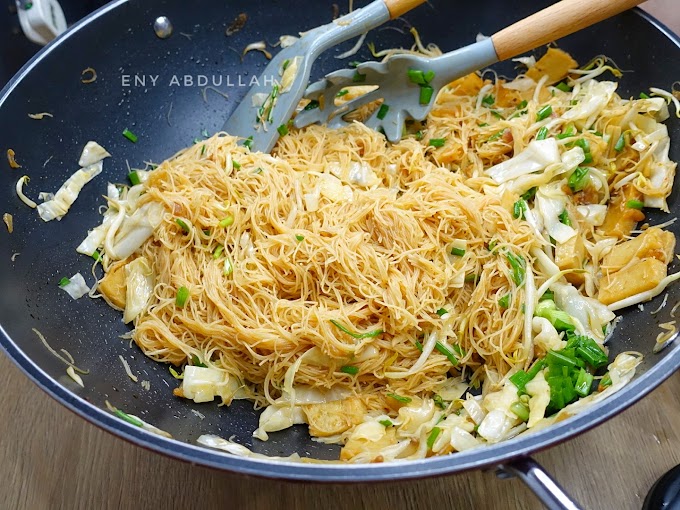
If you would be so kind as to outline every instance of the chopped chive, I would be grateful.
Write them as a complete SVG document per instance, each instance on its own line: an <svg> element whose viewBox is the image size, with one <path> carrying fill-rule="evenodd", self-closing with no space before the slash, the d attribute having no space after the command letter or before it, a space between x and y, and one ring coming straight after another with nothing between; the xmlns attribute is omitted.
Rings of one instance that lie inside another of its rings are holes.
<svg viewBox="0 0 680 510"><path fill-rule="evenodd" d="M520 110L527 107L528 106L528 102L527 100L523 100L518 104L517 109Z"/></svg>
<svg viewBox="0 0 680 510"><path fill-rule="evenodd" d="M511 278L516 285L518 286L523 285L526 274L526 262L523 257L519 255L516 255L508 250L505 255L512 269Z"/></svg>
<svg viewBox="0 0 680 510"><path fill-rule="evenodd" d="M466 252L466 250L464 249L453 247L451 250L450 254L456 256L460 257L464 256Z"/></svg>
<svg viewBox="0 0 680 510"><path fill-rule="evenodd" d="M394 425L393 424L392 421L385 419L383 420L379 420L379 423L384 426L386 427L390 427Z"/></svg>
<svg viewBox="0 0 680 510"><path fill-rule="evenodd" d="M630 200L626 201L626 204L625 204L627 208L640 210L644 208L644 203L638 200Z"/></svg>
<svg viewBox="0 0 680 510"><path fill-rule="evenodd" d="M421 141L422 140L424 135L422 130L420 130L415 133L415 138L417 141Z"/></svg>
<svg viewBox="0 0 680 510"><path fill-rule="evenodd" d="M232 165L235 170L239 170L241 168L241 164L234 160L233 162L232 160Z"/></svg>
<svg viewBox="0 0 680 510"><path fill-rule="evenodd" d="M520 420L524 421L528 421L529 417L529 410L526 405L518 401L511 405L510 409Z"/></svg>
<svg viewBox="0 0 680 510"><path fill-rule="evenodd" d="M378 329L370 332L360 333L356 333L350 330L343 325L339 322L335 320L330 320L330 322L340 330L356 339L370 338L378 336L383 333L383 329Z"/></svg>
<svg viewBox="0 0 680 510"><path fill-rule="evenodd" d="M611 386L612 382L611 377L609 373L606 373L600 381L600 382L598 386L598 391L602 391L607 387Z"/></svg>
<svg viewBox="0 0 680 510"><path fill-rule="evenodd" d="M409 403L413 400L409 397L401 396L397 394L393 393L389 393L388 392L387 397L391 398L401 403Z"/></svg>
<svg viewBox="0 0 680 510"><path fill-rule="evenodd" d="M520 199L514 203L513 208L513 218L518 219L524 219L525 215L525 211L527 210L527 203L524 199Z"/></svg>
<svg viewBox="0 0 680 510"><path fill-rule="evenodd" d="M509 377L509 381L513 383L517 387L520 392L525 393L525 386L531 379L527 373L523 370L519 370L515 373Z"/></svg>
<svg viewBox="0 0 680 510"><path fill-rule="evenodd" d="M180 308L184 307L190 295L189 289L185 286L181 286L177 291L176 296L176 301L175 299L176 306L180 307Z"/></svg>
<svg viewBox="0 0 680 510"><path fill-rule="evenodd" d="M423 346L420 342L416 340L415 342L415 346L421 353L423 350Z"/></svg>
<svg viewBox="0 0 680 510"><path fill-rule="evenodd" d="M424 73L424 78L426 83L428 84L434 79L436 75L434 71L433 70L429 70Z"/></svg>
<svg viewBox="0 0 680 510"><path fill-rule="evenodd" d="M298 234L295 235L296 240L300 242L304 240L306 238L302 235Z"/></svg>
<svg viewBox="0 0 680 510"><path fill-rule="evenodd" d="M569 124L566 130L557 136L558 139L563 139L575 136L577 134L577 130L574 124Z"/></svg>
<svg viewBox="0 0 680 510"><path fill-rule="evenodd" d="M360 83L365 82L366 78L366 75L362 74L358 71L356 71L353 76L352 81L355 83Z"/></svg>
<svg viewBox="0 0 680 510"><path fill-rule="evenodd" d="M206 236L210 236L211 232L210 229L202 229L203 234Z"/></svg>
<svg viewBox="0 0 680 510"><path fill-rule="evenodd" d="M233 265L229 257L226 257L225 260L224 267L223 271L224 275L228 276L232 274L233 272Z"/></svg>
<svg viewBox="0 0 680 510"><path fill-rule="evenodd" d="M428 85L424 85L426 86L421 86L420 91L419 101L421 105L429 105L431 101L434 94L434 88Z"/></svg>
<svg viewBox="0 0 680 510"><path fill-rule="evenodd" d="M639 98L642 99L648 99L651 97L642 91L639 95Z"/></svg>
<svg viewBox="0 0 680 510"><path fill-rule="evenodd" d="M446 308L441 308L436 311L436 314L441 317L442 316L448 313L448 310L444 309Z"/></svg>
<svg viewBox="0 0 680 510"><path fill-rule="evenodd" d="M92 253L91 257L96 261L100 261L101 259L101 255L99 251L97 250L96 250Z"/></svg>
<svg viewBox="0 0 680 510"><path fill-rule="evenodd" d="M285 71L289 66L291 62L291 60L290 59L286 59L282 64L282 70Z"/></svg>
<svg viewBox="0 0 680 510"><path fill-rule="evenodd" d="M626 144L626 141L625 132L621 134L614 147L615 151L619 152L623 151L624 148Z"/></svg>
<svg viewBox="0 0 680 510"><path fill-rule="evenodd" d="M568 184L572 191L576 192L584 189L587 183L589 174L589 168L585 167L577 167L568 179Z"/></svg>
<svg viewBox="0 0 680 510"><path fill-rule="evenodd" d="M131 424L140 427L144 426L143 425L143 423L138 419L131 416L124 412L117 409L114 411L114 415Z"/></svg>
<svg viewBox="0 0 680 510"><path fill-rule="evenodd" d="M179 218L176 218L175 221L177 225L179 225L182 230L187 234L191 232L191 228L189 226L186 222Z"/></svg>
<svg viewBox="0 0 680 510"><path fill-rule="evenodd" d="M219 227L224 228L231 226L234 222L234 217L230 214L227 216L218 223Z"/></svg>
<svg viewBox="0 0 680 510"><path fill-rule="evenodd" d="M547 105L538 110L537 115L537 121L541 121L552 115L553 111L551 105Z"/></svg>
<svg viewBox="0 0 680 510"><path fill-rule="evenodd" d="M200 155L203 156L205 154L206 148L205 144L203 144L202 147Z"/></svg>
<svg viewBox="0 0 680 510"><path fill-rule="evenodd" d="M529 201L533 199L534 198L537 191L537 187L535 186L534 186L521 195L521 198L525 200L525 201Z"/></svg>
<svg viewBox="0 0 680 510"><path fill-rule="evenodd" d="M320 106L320 104L318 100L311 100L303 109L303 110L308 111L319 108Z"/></svg>
<svg viewBox="0 0 680 510"><path fill-rule="evenodd" d="M481 123L478 123L478 127L484 127L489 126L489 124L485 122Z"/></svg>
<svg viewBox="0 0 680 510"><path fill-rule="evenodd" d="M545 140L548 134L548 128L544 126L539 129L539 130L536 137L536 140Z"/></svg>
<svg viewBox="0 0 680 510"><path fill-rule="evenodd" d="M408 69L407 74L409 79L412 83L420 85L427 85L427 82L425 78L425 74L423 71L414 69Z"/></svg>
<svg viewBox="0 0 680 510"><path fill-rule="evenodd" d="M169 369L169 371L173 377L173 378L178 379L183 379L184 377L183 373L181 374L177 372L174 368L175 367L170 366Z"/></svg>
<svg viewBox="0 0 680 510"><path fill-rule="evenodd" d="M564 92L570 92L572 91L572 87L571 87L564 82L560 82L560 83L556 85L556 88Z"/></svg>
<svg viewBox="0 0 680 510"><path fill-rule="evenodd" d="M389 106L385 104L382 104L379 109L377 114L377 118L381 120L383 120L387 114L389 110Z"/></svg>
<svg viewBox="0 0 680 510"><path fill-rule="evenodd" d="M439 148L444 146L446 142L446 138L432 138L428 141L428 145L434 147Z"/></svg>
<svg viewBox="0 0 680 510"><path fill-rule="evenodd" d="M478 279L478 275L472 273L465 276L464 281L466 283L476 283Z"/></svg>
<svg viewBox="0 0 680 510"><path fill-rule="evenodd" d="M125 128L122 133L122 135L130 141L134 143L138 142L138 137L132 132L129 129Z"/></svg>
<svg viewBox="0 0 680 510"><path fill-rule="evenodd" d="M192 354L191 357L191 365L194 366L198 367L207 368L207 365L201 361L201 360L196 354Z"/></svg>
<svg viewBox="0 0 680 510"><path fill-rule="evenodd" d="M447 404L440 395L436 394L433 395L433 400L436 406L442 409L446 409L448 406Z"/></svg>
<svg viewBox="0 0 680 510"><path fill-rule="evenodd" d="M218 259L222 254L224 250L224 246L220 244L220 245L216 246L218 247L214 250L213 255L213 259Z"/></svg>
<svg viewBox="0 0 680 510"><path fill-rule="evenodd" d="M509 293L499 298L498 303L500 307L505 309L509 308L511 293Z"/></svg>
<svg viewBox="0 0 680 510"><path fill-rule="evenodd" d="M429 449L433 449L432 448L435 442L439 436L442 430L438 427L433 427L433 428L430 433L427 440L427 445Z"/></svg>
<svg viewBox="0 0 680 510"><path fill-rule="evenodd" d="M70 283L70 279L67 277L63 277L59 282L59 287L63 287L69 284Z"/></svg>
<svg viewBox="0 0 680 510"><path fill-rule="evenodd" d="M349 365L345 365L340 368L340 371L347 374L351 375L355 375L359 372L359 368L355 366Z"/></svg>
<svg viewBox="0 0 680 510"><path fill-rule="evenodd" d="M287 125L283 124L277 128L277 130L280 136L284 136L288 134L289 132Z"/></svg>
<svg viewBox="0 0 680 510"><path fill-rule="evenodd" d="M574 386L575 390L581 397L585 397L589 395L592 391L593 375L588 372L583 368L581 368L578 375L576 382Z"/></svg>
<svg viewBox="0 0 680 510"><path fill-rule="evenodd" d="M496 110L490 110L490 113L495 117L498 119L499 119L503 120L504 118L502 114Z"/></svg>
<svg viewBox="0 0 680 510"><path fill-rule="evenodd" d="M495 100L493 95L487 95L485 96L484 96L481 102L481 103L485 105L490 106L494 104Z"/></svg>
<svg viewBox="0 0 680 510"><path fill-rule="evenodd" d="M495 133L491 136L488 138L487 142L489 142L497 140L504 134L505 130L506 129L502 129Z"/></svg>
<svg viewBox="0 0 680 510"><path fill-rule="evenodd" d="M349 93L349 89L341 89L336 95L336 97L341 97L348 94Z"/></svg>
<svg viewBox="0 0 680 510"><path fill-rule="evenodd" d="M568 226L572 226L572 223L568 214L568 212L565 208L560 214L558 217L560 222L565 225Z"/></svg>
<svg viewBox="0 0 680 510"><path fill-rule="evenodd" d="M132 185L137 185L141 184L141 181L137 172L133 171L128 174L128 178Z"/></svg>
<svg viewBox="0 0 680 510"><path fill-rule="evenodd" d="M438 341L435 344L435 349L442 354L447 357L453 366L457 366L459 363L454 353L450 350L443 344Z"/></svg>

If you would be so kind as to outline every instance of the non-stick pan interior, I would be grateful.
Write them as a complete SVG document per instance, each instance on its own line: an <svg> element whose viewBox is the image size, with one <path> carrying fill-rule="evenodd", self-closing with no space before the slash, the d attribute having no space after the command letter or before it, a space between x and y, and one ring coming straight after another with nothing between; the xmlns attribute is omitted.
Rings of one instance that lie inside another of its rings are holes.
<svg viewBox="0 0 680 510"><path fill-rule="evenodd" d="M661 323L668 321L671 308L680 298L679 286L669 289L668 305L654 316L649 313L660 305L663 295L642 309L627 310L610 346L613 354L634 349L647 355L635 382L605 405L552 430L482 450L390 468L327 468L304 466L282 469L271 464L254 464L155 438L106 414L104 400L171 433L175 440L192 444L201 433L213 433L233 439L266 455L299 455L335 459L338 448L311 441L304 426L273 434L267 443L252 440L251 434L257 425L257 414L247 402L237 402L227 409L213 403L198 405L171 396L177 384L166 368L144 357L137 347L119 338L128 331L119 314L101 300L83 299L73 302L57 285L61 277L80 272L92 283L91 260L74 251L88 230L100 222L98 213L107 182L125 182L129 166L142 167L145 161L162 161L204 134L217 132L248 88L241 86L262 71L267 62L261 53L240 54L247 44L257 41L277 42L279 35L296 33L332 20L332 2L232 0L228 2L166 0L153 2L119 2L111 4L32 60L0 96L0 138L3 152L12 147L22 169L0 171L2 213L13 214L15 233L0 232L0 322L5 333L1 340L8 353L43 387L89 419L132 440L188 460L245 471L285 477L339 479L399 477L465 469L491 463L518 453L549 445L561 437L583 430L617 411L649 391L678 366L680 354L670 348L658 355L650 354ZM652 86L669 89L675 79L680 50L677 42L638 12L629 12L559 42L582 63L600 53L613 58L624 73L618 93L633 97ZM509 2L488 0L481 9L477 3L434 0L367 36L380 49L413 44L408 29L415 26L423 39L447 51L475 41L477 33L489 34L549 4L545 1ZM13 187L23 173L32 177L26 191L33 197L40 191L54 192L76 168L81 149L88 140L97 140L114 156L104 162L104 173L88 185L63 221L46 223L18 200ZM90 370L82 390L65 374L65 366L46 350L31 329L38 328L55 349L68 349L79 366ZM353 61L372 58L365 45L357 55L341 61L334 57L353 46L354 40L326 53L316 64L313 79ZM158 15L168 16L174 26L174 34L164 41L155 36L152 25ZM668 122L673 141L671 159L680 160L680 124L674 116ZM126 376L118 356L123 355L139 378L151 382L148 392ZM243 11L249 19L241 31L227 38L225 28ZM678 215L677 189L669 201L673 213L650 215L651 225ZM81 83L81 71L93 67L98 79L92 84ZM513 62L494 67L500 74L514 75ZM127 127L139 136L135 145L120 134ZM50 112L54 117L34 121L27 113ZM227 98L204 86L205 82L226 93Z"/></svg>

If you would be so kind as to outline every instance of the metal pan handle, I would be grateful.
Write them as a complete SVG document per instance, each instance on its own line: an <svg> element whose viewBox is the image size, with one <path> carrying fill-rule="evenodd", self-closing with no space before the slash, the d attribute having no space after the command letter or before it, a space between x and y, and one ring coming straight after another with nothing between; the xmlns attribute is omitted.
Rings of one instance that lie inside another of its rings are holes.
<svg viewBox="0 0 680 510"><path fill-rule="evenodd" d="M581 508L543 468L540 464L530 457L521 457L497 467L496 474L499 478L504 479L513 477L517 477L528 486L545 506L549 509L554 510L581 510Z"/></svg>

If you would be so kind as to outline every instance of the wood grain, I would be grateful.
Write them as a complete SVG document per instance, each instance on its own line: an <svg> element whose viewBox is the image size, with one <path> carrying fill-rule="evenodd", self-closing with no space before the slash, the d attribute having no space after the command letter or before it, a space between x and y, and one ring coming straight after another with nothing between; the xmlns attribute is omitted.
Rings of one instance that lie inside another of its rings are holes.
<svg viewBox="0 0 680 510"><path fill-rule="evenodd" d="M563 0L498 32L491 37L499 60L503 61L558 39L601 21L640 4L644 0Z"/></svg>
<svg viewBox="0 0 680 510"><path fill-rule="evenodd" d="M241 510L306 509L458 509L474 508L537 509L542 507L533 495L517 480L498 481L491 473L475 472L461 475L407 482L364 485L320 485L285 483L244 477L210 470L175 461L131 445L96 428L68 411L32 384L6 359L0 355L0 409L0 478L3 482L1 508L24 510L63 508L69 509L234 508ZM578 438L539 454L537 458L585 508L639 509L646 493L657 478L680 461L680 374L676 374L657 390L621 415ZM680 34L680 11L675 0L651 0L642 6Z"/></svg>

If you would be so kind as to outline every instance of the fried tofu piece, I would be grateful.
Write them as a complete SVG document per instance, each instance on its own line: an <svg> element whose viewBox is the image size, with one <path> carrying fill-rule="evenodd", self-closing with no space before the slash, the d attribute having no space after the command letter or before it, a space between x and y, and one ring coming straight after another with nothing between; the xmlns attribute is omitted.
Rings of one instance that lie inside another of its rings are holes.
<svg viewBox="0 0 680 510"><path fill-rule="evenodd" d="M564 79L567 75L569 70L577 68L578 64L570 55L562 50L555 48L548 48L546 54L537 61L536 64L527 71L526 76L537 82L546 74L548 77L547 84L552 84Z"/></svg>
<svg viewBox="0 0 680 510"><path fill-rule="evenodd" d="M621 238L629 235L636 226L638 222L644 220L645 216L643 212L637 209L627 207L626 203L631 200L642 201L643 196L631 183L623 186L620 193L611 199L604 222L601 228L602 233L609 237L617 237Z"/></svg>
<svg viewBox="0 0 680 510"><path fill-rule="evenodd" d="M655 288L667 275L667 265L663 262L654 258L646 258L631 265L626 268L614 273L607 274L600 279L599 301L606 305L611 304L629 297Z"/></svg>
<svg viewBox="0 0 680 510"><path fill-rule="evenodd" d="M575 269L581 269L586 255L586 251L584 243L580 235L576 235L564 243L557 243L555 251L555 261L560 270ZM583 273L569 273L564 276L571 284L580 285L585 281L585 277Z"/></svg>
<svg viewBox="0 0 680 510"><path fill-rule="evenodd" d="M363 421L366 409L360 398L352 397L343 400L319 404L310 404L302 406L303 411L307 418L310 434L317 437L326 437L336 435L344 432L353 426L357 425Z"/></svg>
<svg viewBox="0 0 680 510"><path fill-rule="evenodd" d="M362 453L371 452L375 452L374 462L381 461L380 451L389 446L396 444L396 433L394 427L389 427L385 432L380 439L376 441L372 441L365 437L350 437L345 445L341 450L340 457L341 460L347 461Z"/></svg>
<svg viewBox="0 0 680 510"><path fill-rule="evenodd" d="M675 235L671 232L665 231L657 227L651 227L635 238L629 241L616 245L612 249L603 259L602 266L605 271L617 271L635 259L655 258L667 265L672 260L676 243Z"/></svg>
<svg viewBox="0 0 680 510"><path fill-rule="evenodd" d="M121 310L125 310L126 300L126 292L127 288L125 267L130 260L129 259L115 263L112 265L98 285L98 289L101 293L106 301L113 307Z"/></svg>
<svg viewBox="0 0 680 510"><path fill-rule="evenodd" d="M478 94L484 84L482 78L476 73L472 73L450 83L449 87L455 95L464 96L473 96Z"/></svg>
<svg viewBox="0 0 680 510"><path fill-rule="evenodd" d="M522 101L522 97L519 91L511 89L506 88L501 84L497 89L497 94L495 98L495 104L500 107L506 108L518 106Z"/></svg>

